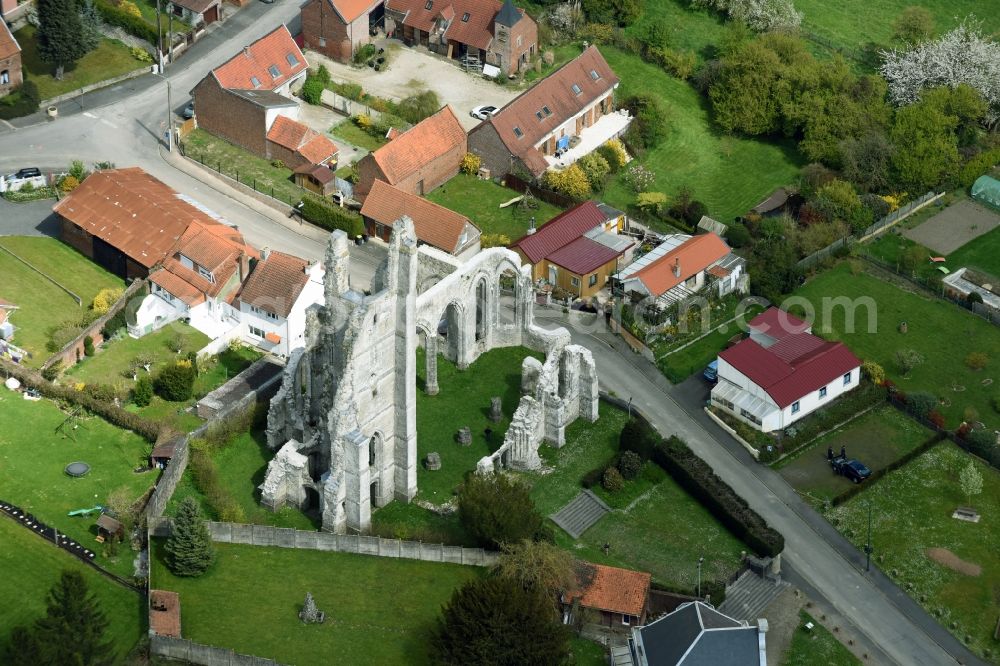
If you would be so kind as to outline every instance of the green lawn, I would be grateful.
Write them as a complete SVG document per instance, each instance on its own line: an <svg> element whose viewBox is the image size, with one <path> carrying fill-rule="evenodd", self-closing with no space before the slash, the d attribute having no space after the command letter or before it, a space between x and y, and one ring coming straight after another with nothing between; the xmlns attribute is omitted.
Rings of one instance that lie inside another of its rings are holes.
<svg viewBox="0 0 1000 666"><path fill-rule="evenodd" d="M573 637L570 643L571 651L574 658L574 666L606 666L607 662L607 654L603 646L595 642L579 637Z"/></svg>
<svg viewBox="0 0 1000 666"><path fill-rule="evenodd" d="M563 211L558 208L536 198L537 209L528 210L514 204L502 210L498 206L520 195L516 192L491 181L481 180L472 175L460 174L427 195L429 200L469 217L484 233L498 233L507 235L513 242L526 233L531 217L535 217L537 228Z"/></svg>
<svg viewBox="0 0 1000 666"><path fill-rule="evenodd" d="M641 36L651 23L656 20L665 20L670 30L669 46L674 49L695 51L700 62L714 54L714 48L725 31L724 18L721 14L705 9L694 8L687 0L660 0L644 4L642 15L638 21L626 29L626 34L633 37Z"/></svg>
<svg viewBox="0 0 1000 666"><path fill-rule="evenodd" d="M67 517L69 511L104 504L109 494L124 486L136 498L156 483L157 473L153 471L137 474L132 470L141 465L148 465L149 443L129 431L118 429L97 417L81 413L80 417L70 421L57 433L56 429L67 421L68 414L48 400L34 401L23 400L20 395L6 391L0 395L0 423L20 425L0 429L0 493L5 501L14 503L83 544L87 544L98 553L98 563L126 577L133 573L132 561L134 556L126 544L115 557L107 556L103 546L95 542L97 516ZM64 473L65 465L81 460L91 465L91 472L83 478L71 478Z"/></svg>
<svg viewBox="0 0 1000 666"><path fill-rule="evenodd" d="M729 340L740 333L739 321L727 324L723 324L713 330L706 336L684 348L663 357L661 350L663 345L653 345L653 351L657 358L657 367L672 383L680 383L695 373L703 371L708 364L717 358L719 352L723 350ZM746 309L742 322L747 322L763 310L762 306L754 305ZM728 317L712 315L714 322Z"/></svg>
<svg viewBox="0 0 1000 666"><path fill-rule="evenodd" d="M887 405L875 409L831 433L822 437L805 449L784 459L775 465L788 483L807 499L819 506L853 486L852 482L842 476L834 474L827 459L828 446L837 454L844 445L849 457L857 458L874 471L885 467L933 437L933 432L892 407Z"/></svg>
<svg viewBox="0 0 1000 666"><path fill-rule="evenodd" d="M963 267L968 267L978 269L996 277L1000 277L1000 226L973 240L951 253L948 257L948 265L952 270Z"/></svg>
<svg viewBox="0 0 1000 666"><path fill-rule="evenodd" d="M791 645L783 656L782 666L854 666L862 663L841 643L824 627L805 611L799 611L800 623L794 632ZM815 626L810 630L805 630L804 625L810 621Z"/></svg>
<svg viewBox="0 0 1000 666"><path fill-rule="evenodd" d="M185 155L205 164L209 167L286 203L293 204L301 200L305 191L291 180L292 172L289 168L272 166L271 162L200 129L195 129L184 139L183 146Z"/></svg>
<svg viewBox="0 0 1000 666"><path fill-rule="evenodd" d="M20 307L11 317L11 321L17 328L13 342L34 355L29 365L40 366L49 355L46 349L47 329L70 319L79 319L90 305L95 295L104 287L122 287L124 283L121 279L106 271L72 248L53 238L11 236L0 238L0 244L77 294L83 301L82 307L64 291L4 251L0 249L0 297Z"/></svg>
<svg viewBox="0 0 1000 666"><path fill-rule="evenodd" d="M482 355L464 372L440 355L437 368L440 392L434 396L427 395L423 388L426 367L422 348L417 351L417 443L420 466L418 470L418 496L436 504L450 500L454 489L469 471L475 470L477 461L500 447L511 417L520 399L521 362L527 355L542 356L523 347L510 347L490 351ZM502 397L504 420L494 424L487 418L492 396ZM427 471L423 464L426 454L435 451L441 454L442 468L437 471ZM471 427L472 445L460 446L455 439L456 432L463 426ZM485 433L486 428L492 429L491 439L487 441Z"/></svg>
<svg viewBox="0 0 1000 666"><path fill-rule="evenodd" d="M181 593L184 636L198 642L224 647L290 664L320 664L335 659L344 664L429 664L427 633L455 589L486 571L477 567L340 553L224 544L217 544L219 559L211 570L197 579L173 577L160 560L161 547L155 547L152 568L152 586ZM326 622L320 625L305 625L296 617L306 592L311 592L320 610L326 611Z"/></svg>
<svg viewBox="0 0 1000 666"><path fill-rule="evenodd" d="M373 151L386 144L386 140L375 137L359 128L351 119L347 119L331 128L330 132L333 136L346 142L360 147L368 151Z"/></svg>
<svg viewBox="0 0 1000 666"><path fill-rule="evenodd" d="M63 79L57 81L54 77L54 67L49 63L43 62L38 53L35 35L36 27L27 25L13 33L22 50L22 63L27 77L37 85L41 100L44 100L142 68L149 68L146 64L140 62L132 56L127 46L118 40L102 39L97 48L84 56L72 66L66 67Z"/></svg>
<svg viewBox="0 0 1000 666"><path fill-rule="evenodd" d="M703 580L723 579L738 569L740 552L747 547L732 535L709 514L707 510L664 473L656 484L649 482L657 476L647 468L642 479L632 483L648 488L640 496L630 498L629 503L604 517L575 541L559 528L554 527L558 544L584 560L650 572L656 582L675 587L694 588L696 581L696 564L699 557L704 555ZM606 465L618 450L618 435L628 417L621 411L602 403L600 418L594 425L579 421L568 427L565 446L557 450L543 448L546 465L554 467L552 473L523 475L533 482L532 497L542 515L551 515L580 492L582 476L592 469ZM608 556L603 553L603 544L610 544ZM594 488L595 492L608 497L604 490ZM611 499L612 506L624 504ZM622 493L631 494L628 488Z"/></svg>
<svg viewBox="0 0 1000 666"><path fill-rule="evenodd" d="M93 569L6 517L0 516L0 570L4 571L0 579L0 597L6 601L0 605L0 650L5 645L12 629L19 625L29 625L45 614L47 593L64 570L80 571L109 621L109 626L105 635L113 644L119 663L124 663L126 656L145 632L145 601L138 593L112 582Z"/></svg>
<svg viewBox="0 0 1000 666"><path fill-rule="evenodd" d="M980 656L985 648L991 650L993 663L1000 663L992 636L1000 610L1000 560L996 555L996 545L1000 537L995 509L1000 505L1000 473L968 455L947 441L934 448L902 468L893 472L850 501L830 512L829 519L857 546L865 543L869 501L873 508L873 531L874 563L903 587L943 625ZM979 524L960 521L950 517L954 509L970 503L959 488L958 472L973 460L984 479L982 494L972 499L972 505L984 514ZM963 561L983 567L979 576L961 573L929 559L929 548L946 548Z"/></svg>
<svg viewBox="0 0 1000 666"><path fill-rule="evenodd" d="M887 281L866 273L853 275L849 263L841 264L817 276L795 292L794 296L807 299L816 309L815 331L826 331L832 322L832 337L844 341L861 360L874 360L882 365L891 379L904 391L930 391L945 401L939 408L946 421L946 427L953 428L968 416L965 409L971 408L978 419L991 426L1000 425L1000 419L989 403L996 393L1000 358L995 354L1000 347L1000 329L946 301L900 289ZM839 298L873 300L874 331L869 332L869 310L860 305L855 312L853 332L845 332L845 307L829 307L833 317L824 312L824 299ZM906 377L902 376L895 361L895 351L911 347L926 359ZM985 352L994 357L983 371L972 371L965 366L964 361L969 352ZM904 321L908 322L908 333L898 333L898 324Z"/></svg>
<svg viewBox="0 0 1000 666"><path fill-rule="evenodd" d="M619 99L644 91L660 98L667 113L668 135L659 146L647 152L640 162L657 174L653 189L673 196L682 185L690 186L696 199L705 202L711 216L728 223L767 197L778 187L797 182L802 159L792 141L772 142L723 135L713 128L708 100L699 94L691 85L670 76L662 69L612 47L602 47L602 53L621 80ZM636 197L620 176L610 181L602 198L608 203L624 210Z"/></svg>

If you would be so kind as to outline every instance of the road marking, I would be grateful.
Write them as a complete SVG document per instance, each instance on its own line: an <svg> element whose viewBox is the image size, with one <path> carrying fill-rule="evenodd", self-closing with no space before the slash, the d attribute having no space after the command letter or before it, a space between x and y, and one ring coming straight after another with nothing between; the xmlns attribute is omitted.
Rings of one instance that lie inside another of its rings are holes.
<svg viewBox="0 0 1000 666"><path fill-rule="evenodd" d="M114 129L117 129L118 127L116 124L109 121L107 119L101 118L100 121L103 124Z"/></svg>
<svg viewBox="0 0 1000 666"><path fill-rule="evenodd" d="M89 118L92 119L96 119L99 117L86 110L83 114L84 116Z"/></svg>

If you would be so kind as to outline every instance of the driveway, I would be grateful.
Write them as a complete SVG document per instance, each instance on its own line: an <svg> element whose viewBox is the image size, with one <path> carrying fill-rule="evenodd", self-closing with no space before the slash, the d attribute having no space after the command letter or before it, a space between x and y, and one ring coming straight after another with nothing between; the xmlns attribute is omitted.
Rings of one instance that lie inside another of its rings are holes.
<svg viewBox="0 0 1000 666"><path fill-rule="evenodd" d="M0 236L48 236L59 237L59 225L58 220L52 209L56 202L52 199L21 203L12 203L0 197Z"/></svg>
<svg viewBox="0 0 1000 666"><path fill-rule="evenodd" d="M475 106L489 104L500 108L519 94L520 90L497 85L479 75L467 73L456 64L434 55L407 47L397 40L379 40L375 44L391 52L390 64L387 70L376 72L368 67L358 68L336 62L309 50L306 56L312 65L325 64L334 81L358 83L370 94L398 101L416 92L427 89L436 92L442 104L450 104L467 132L481 122L468 114Z"/></svg>

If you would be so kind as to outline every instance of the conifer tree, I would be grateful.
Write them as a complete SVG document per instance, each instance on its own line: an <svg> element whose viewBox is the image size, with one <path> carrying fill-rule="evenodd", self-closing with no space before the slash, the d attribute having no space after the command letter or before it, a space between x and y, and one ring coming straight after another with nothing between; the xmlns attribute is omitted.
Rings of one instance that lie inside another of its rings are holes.
<svg viewBox="0 0 1000 666"><path fill-rule="evenodd" d="M55 65L55 80L61 80L66 66L74 63L88 52L88 41L85 28L80 18L75 0L38 0L37 7L39 22L37 37L37 47L41 60Z"/></svg>
<svg viewBox="0 0 1000 666"><path fill-rule="evenodd" d="M35 623L33 645L28 641L29 648L37 650L39 664L77 664L91 666L101 666L114 663L116 657L112 643L105 638L108 621L95 596L90 592L86 581L79 571L66 570L48 593L46 615Z"/></svg>
<svg viewBox="0 0 1000 666"><path fill-rule="evenodd" d="M188 497L182 501L177 515L174 520L172 532L165 545L168 566L175 575L190 577L199 576L212 566L215 559L215 551L198 504L194 498Z"/></svg>

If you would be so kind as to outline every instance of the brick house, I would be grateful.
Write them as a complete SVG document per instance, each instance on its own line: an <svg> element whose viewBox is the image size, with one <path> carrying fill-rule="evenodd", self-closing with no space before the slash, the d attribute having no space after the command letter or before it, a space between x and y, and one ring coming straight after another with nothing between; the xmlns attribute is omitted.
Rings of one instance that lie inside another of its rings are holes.
<svg viewBox="0 0 1000 666"><path fill-rule="evenodd" d="M208 73L191 91L198 127L261 156L267 156L267 133L277 116L281 115L298 119L298 104L291 96L291 90L304 80L307 73L308 63L286 27L282 25Z"/></svg>
<svg viewBox="0 0 1000 666"><path fill-rule="evenodd" d="M573 614L581 608L596 612L594 624L623 632L631 632L631 627L643 624L646 620L651 577L649 573L596 564L587 564L591 574L585 580L581 577L576 590L563 594L562 600L568 622L574 621Z"/></svg>
<svg viewBox="0 0 1000 666"><path fill-rule="evenodd" d="M382 181L375 180L361 210L367 234L389 240L393 224L405 215L413 220L415 232L419 243L430 245L462 259L466 259L479 252L481 232L467 217L414 194L403 192Z"/></svg>
<svg viewBox="0 0 1000 666"><path fill-rule="evenodd" d="M0 20L0 58L0 98L20 86L23 80L22 75L21 49L5 21Z"/></svg>
<svg viewBox="0 0 1000 666"><path fill-rule="evenodd" d="M265 158L273 160L281 160L289 168L294 170L302 166L314 165L328 167L326 168L336 170L338 149L330 139L299 122L280 114L273 121L267 132L267 144Z"/></svg>
<svg viewBox="0 0 1000 666"><path fill-rule="evenodd" d="M517 9L510 0L393 0L386 0L386 33L400 37L409 45L420 45L449 58L473 58L498 68L503 76L516 73L533 59L538 49L537 24L523 9Z"/></svg>
<svg viewBox="0 0 1000 666"><path fill-rule="evenodd" d="M314 50L340 62L350 62L357 49L370 41L373 26L381 21L384 14L384 0L308 0L301 8L302 35L304 47Z"/></svg>
<svg viewBox="0 0 1000 666"><path fill-rule="evenodd" d="M221 9L221 0L171 0L170 4L173 14L193 26L207 25L223 19L223 13Z"/></svg>
<svg viewBox="0 0 1000 666"><path fill-rule="evenodd" d="M536 231L530 232L509 246L519 254L523 262L531 264L532 281L541 281L569 292L579 298L589 299L603 289L611 275L615 273L620 262L627 261L635 244L631 237L617 234L626 228L625 214L603 204L587 201L558 215Z"/></svg>
<svg viewBox="0 0 1000 666"><path fill-rule="evenodd" d="M595 46L589 46L578 56L520 95L469 132L469 150L480 157L493 176L501 176L522 168L537 178L550 167L564 167L591 152L607 141L624 133L631 120L626 111L614 111L614 96L619 80Z"/></svg>
<svg viewBox="0 0 1000 666"><path fill-rule="evenodd" d="M376 179L392 185L401 191L422 196L444 183L458 173L462 159L467 151L467 136L450 106L446 105L436 113L394 138L387 144L367 155L357 163L359 178L354 190L355 199L363 202Z"/></svg>

